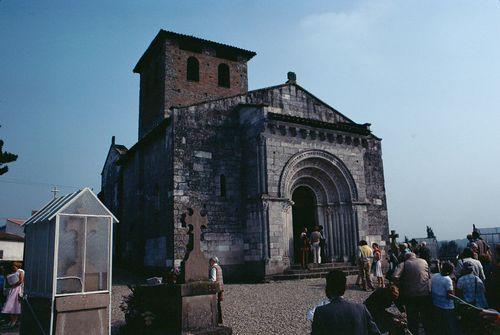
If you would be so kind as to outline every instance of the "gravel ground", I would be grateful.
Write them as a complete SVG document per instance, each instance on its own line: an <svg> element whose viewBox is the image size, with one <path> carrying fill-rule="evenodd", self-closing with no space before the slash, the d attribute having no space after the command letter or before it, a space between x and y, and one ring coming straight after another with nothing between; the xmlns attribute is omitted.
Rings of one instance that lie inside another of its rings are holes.
<svg viewBox="0 0 500 335"><path fill-rule="evenodd" d="M310 324L306 319L307 310L324 298L324 279L304 279L306 280L286 281L258 284L226 284L223 307L224 324L233 328L233 334L237 335L256 334L308 334L310 330ZM112 316L113 334L118 334L119 327L124 324L124 317L119 307L124 295L128 295L130 291L125 284L116 283L113 287L113 303ZM350 300L358 302L363 302L370 293L357 290L347 290L345 297ZM354 278L349 278L351 283Z"/></svg>

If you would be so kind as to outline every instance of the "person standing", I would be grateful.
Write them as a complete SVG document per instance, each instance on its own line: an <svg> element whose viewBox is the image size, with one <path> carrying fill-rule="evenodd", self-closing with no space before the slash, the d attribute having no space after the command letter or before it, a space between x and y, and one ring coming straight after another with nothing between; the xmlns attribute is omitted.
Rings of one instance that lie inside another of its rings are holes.
<svg viewBox="0 0 500 335"><path fill-rule="evenodd" d="M431 314L432 310L431 295L431 278L428 263L422 259L416 257L414 253L410 252L405 255L405 261L400 263L393 274L393 278L397 284L400 290L401 303L406 306L408 318L408 327L413 334L418 334L420 321L423 324L426 334L431 334Z"/></svg>
<svg viewBox="0 0 500 335"><path fill-rule="evenodd" d="M381 252L381 251L378 244L376 243L372 243L373 253L373 262L372 267L374 276L377 278L378 288L382 288L385 286L383 273L382 270L381 257L382 259Z"/></svg>
<svg viewBox="0 0 500 335"><path fill-rule="evenodd" d="M219 258L215 257L210 258L209 262L210 268L209 279L211 282L215 282L219 284L220 290L218 293L217 310L218 308L218 323L221 324L223 323L222 317L222 313L221 302L223 301L223 297L224 287L222 269L219 264Z"/></svg>
<svg viewBox="0 0 500 335"><path fill-rule="evenodd" d="M483 281L485 280L485 275L483 269L483 267L480 261L474 258L474 254L471 248L465 248L462 252L461 257L457 262L457 266L455 274L456 278L459 278L462 274L462 270L463 264L468 263L472 264L473 273L477 276Z"/></svg>
<svg viewBox="0 0 500 335"><path fill-rule="evenodd" d="M395 245L391 245L387 253L388 257L387 259L389 264L389 268L386 274L386 277L388 281L392 281L392 276L397 267L399 263L397 255L397 248Z"/></svg>
<svg viewBox="0 0 500 335"><path fill-rule="evenodd" d="M381 332L384 333L389 332L389 334L403 334L404 324L404 319L400 310L401 306L399 299L399 291L398 287L394 285L390 285L389 287L383 288L377 288L364 302L374 321ZM387 308L396 307L399 312L399 318L387 311Z"/></svg>
<svg viewBox="0 0 500 335"><path fill-rule="evenodd" d="M306 227L304 227L304 228L300 235L301 246L300 250L301 256L300 254L301 264L302 268L307 268L308 261L309 255L310 243L309 245L308 231Z"/></svg>
<svg viewBox="0 0 500 335"><path fill-rule="evenodd" d="M399 254L398 257L399 264L400 263L404 262L406 255L411 252L408 247L408 244L406 243L402 243L398 245Z"/></svg>
<svg viewBox="0 0 500 335"><path fill-rule="evenodd" d="M0 306L3 306L4 300L5 299L4 294L5 285L6 281L4 268L1 265L0 267Z"/></svg>
<svg viewBox="0 0 500 335"><path fill-rule="evenodd" d="M483 281L473 273L474 265L468 261L462 264L462 276L458 279L457 286L457 295L463 298L464 301L477 307L484 309L488 308L487 301L485 295L485 287ZM481 334L485 330L477 326L477 316L469 313L464 313L461 316L460 324L464 333L469 334Z"/></svg>
<svg viewBox="0 0 500 335"><path fill-rule="evenodd" d="M418 256L426 261L430 266L431 255L430 250L427 246L427 243L424 241L422 241L420 245L419 251L419 255Z"/></svg>
<svg viewBox="0 0 500 335"><path fill-rule="evenodd" d="M435 333L447 335L451 335L460 334L460 330L458 325L458 321L454 306L454 301L450 295L454 294L453 283L450 277L454 270L453 264L446 262L442 265L440 273L434 274L431 279L432 295L432 300L434 308L434 315L435 319L434 326L439 329Z"/></svg>
<svg viewBox="0 0 500 335"><path fill-rule="evenodd" d="M370 259L372 256L372 249L368 245L368 244L365 240L361 240L358 244L358 258L359 274L361 278L362 285L362 289L366 291L370 289L373 290L374 288L371 281L370 274Z"/></svg>
<svg viewBox="0 0 500 335"><path fill-rule="evenodd" d="M313 263L317 264L321 263L321 240L322 236L319 230L319 226L315 226L311 234L310 238L311 242L311 246L313 253Z"/></svg>
<svg viewBox="0 0 500 335"><path fill-rule="evenodd" d="M317 307L314 312L311 335L323 335L336 334L347 335L355 334L357 335L380 334L378 327L373 321L371 316L367 309L364 305L344 300L343 296L346 289L346 276L341 270L331 270L326 277L326 286L325 293L331 303Z"/></svg>
<svg viewBox="0 0 500 335"><path fill-rule="evenodd" d="M472 234L474 241L477 245L478 259L481 263L483 267L486 279L489 279L492 268L492 253L490 247L486 241L482 239L478 231L474 230Z"/></svg>
<svg viewBox="0 0 500 335"><path fill-rule="evenodd" d="M2 309L1 313L10 315L10 321L9 326L13 327L17 326L18 322L18 318L21 313L21 304L20 299L23 295L24 279L24 270L21 269L21 264L18 262L13 262L11 266L11 273L6 277L9 290L6 301Z"/></svg>

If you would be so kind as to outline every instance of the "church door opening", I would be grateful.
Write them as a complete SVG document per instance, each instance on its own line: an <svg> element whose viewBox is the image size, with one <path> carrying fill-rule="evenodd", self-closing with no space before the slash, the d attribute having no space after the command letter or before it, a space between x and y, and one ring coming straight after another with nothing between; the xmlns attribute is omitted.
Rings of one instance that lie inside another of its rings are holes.
<svg viewBox="0 0 500 335"><path fill-rule="evenodd" d="M292 208L293 228L293 236L294 258L294 263L300 263L301 257L301 249L303 241L300 237L302 230L307 227L308 235L317 224L316 209L316 198L313 192L310 188L304 186L300 186L293 191L292 199L294 203Z"/></svg>

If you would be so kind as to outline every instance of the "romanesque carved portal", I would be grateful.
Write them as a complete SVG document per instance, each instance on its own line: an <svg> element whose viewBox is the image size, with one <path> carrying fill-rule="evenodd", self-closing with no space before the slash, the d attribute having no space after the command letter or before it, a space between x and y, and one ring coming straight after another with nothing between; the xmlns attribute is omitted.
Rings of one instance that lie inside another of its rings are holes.
<svg viewBox="0 0 500 335"><path fill-rule="evenodd" d="M296 154L290 159L283 170L280 182L280 196L293 204L293 210L285 209L285 230L287 234L289 243L288 254L292 262L298 263L297 252L298 245L297 241L304 226L310 229L315 225L323 226L328 252L329 260L352 260L355 255L358 238L358 222L356 206L358 198L356 186L350 173L342 161L335 156L327 152L318 150L310 150Z"/></svg>

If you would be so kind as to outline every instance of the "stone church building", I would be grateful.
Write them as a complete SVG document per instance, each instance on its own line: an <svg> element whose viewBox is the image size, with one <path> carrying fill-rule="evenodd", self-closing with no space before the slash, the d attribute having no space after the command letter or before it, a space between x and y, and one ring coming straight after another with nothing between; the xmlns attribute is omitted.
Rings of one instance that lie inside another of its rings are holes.
<svg viewBox="0 0 500 335"><path fill-rule="evenodd" d="M388 239L388 223L380 138L371 133L369 125L356 123L297 84L294 73L289 73L287 82L279 85L248 91L247 62L255 56L255 52L182 34L160 30L135 67L134 72L140 74L140 95L138 141L130 148L117 144L113 138L102 172L101 198L120 220L115 238L115 256L126 263L151 267L169 267L180 263L185 254L188 240L181 218L189 206L204 208L208 218L208 227L204 230L202 247L207 256L218 255L227 277L250 275L258 277L280 273L299 261L300 233L305 226L310 230L318 224L324 227L329 261L352 261L355 257L359 239L385 244Z"/></svg>

